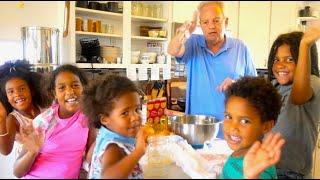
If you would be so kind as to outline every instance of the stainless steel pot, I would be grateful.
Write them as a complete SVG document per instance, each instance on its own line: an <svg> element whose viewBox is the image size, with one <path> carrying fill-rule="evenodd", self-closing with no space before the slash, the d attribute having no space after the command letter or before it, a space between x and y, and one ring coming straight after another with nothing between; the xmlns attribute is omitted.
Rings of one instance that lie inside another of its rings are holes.
<svg viewBox="0 0 320 180"><path fill-rule="evenodd" d="M171 129L174 133L181 136L186 139L189 144L196 148L201 148L206 140L207 141L208 141L216 137L219 130L219 125L220 123L215 117L202 115L185 115L183 116L169 116L168 118Z"/></svg>
<svg viewBox="0 0 320 180"><path fill-rule="evenodd" d="M21 28L22 32L23 54L23 58L27 60L36 68L43 68L51 70L56 67L59 63L59 29L53 28L43 27L31 26Z"/></svg>

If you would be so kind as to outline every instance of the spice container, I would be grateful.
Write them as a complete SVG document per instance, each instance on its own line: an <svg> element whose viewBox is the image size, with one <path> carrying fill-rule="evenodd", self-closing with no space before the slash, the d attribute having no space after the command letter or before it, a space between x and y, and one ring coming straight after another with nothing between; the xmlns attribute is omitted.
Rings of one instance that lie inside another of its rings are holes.
<svg viewBox="0 0 320 180"><path fill-rule="evenodd" d="M76 31L83 31L83 19L81 17L77 17L76 20Z"/></svg>

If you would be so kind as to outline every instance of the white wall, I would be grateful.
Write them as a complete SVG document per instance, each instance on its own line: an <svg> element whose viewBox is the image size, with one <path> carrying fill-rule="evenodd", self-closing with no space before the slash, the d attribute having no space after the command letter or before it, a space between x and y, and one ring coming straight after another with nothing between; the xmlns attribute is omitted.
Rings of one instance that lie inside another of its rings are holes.
<svg viewBox="0 0 320 180"><path fill-rule="evenodd" d="M11 179L15 178L15 177L12 172L13 170L13 163L14 163L11 157L7 156L4 156L0 154L0 179Z"/></svg>
<svg viewBox="0 0 320 180"><path fill-rule="evenodd" d="M19 59L23 58L23 52L21 38L21 27L26 26L39 26L59 28L60 32L60 39L62 39L62 35L64 8L64 1L51 1L53 2L47 1L43 2L39 1L28 2L28 1L0 1L0 20L1 24L0 31L0 64L4 63L4 61L9 60ZM6 178L9 179L15 178L12 173L13 165L13 161L12 157L0 155L0 179ZM20 9L19 4L20 2L24 2L24 7ZM64 47L61 45L60 50Z"/></svg>
<svg viewBox="0 0 320 180"><path fill-rule="evenodd" d="M0 33L0 65L5 60L13 59L18 58L22 58L22 52L21 31L21 27L28 26L37 26L57 28L60 30L60 42L62 42L64 9L64 1L0 1L0 20L1 24ZM12 54L13 50L17 51L16 54ZM60 44L60 51L64 48ZM23 3L23 6L20 6L20 3ZM10 51L5 51L6 48ZM60 53L60 58L62 54ZM9 47L13 47L12 49Z"/></svg>

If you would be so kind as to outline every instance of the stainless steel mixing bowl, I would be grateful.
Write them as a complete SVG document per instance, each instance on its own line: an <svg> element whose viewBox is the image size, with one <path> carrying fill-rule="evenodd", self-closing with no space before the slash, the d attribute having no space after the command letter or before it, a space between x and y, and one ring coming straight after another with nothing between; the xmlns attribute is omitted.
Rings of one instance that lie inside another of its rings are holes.
<svg viewBox="0 0 320 180"><path fill-rule="evenodd" d="M204 142L211 139L216 137L219 130L219 126L220 122L214 117L213 116L197 115L185 115L183 116L168 116L169 123L172 131L173 132L178 135L181 136L186 139L189 144L196 148L200 148L203 147Z"/></svg>

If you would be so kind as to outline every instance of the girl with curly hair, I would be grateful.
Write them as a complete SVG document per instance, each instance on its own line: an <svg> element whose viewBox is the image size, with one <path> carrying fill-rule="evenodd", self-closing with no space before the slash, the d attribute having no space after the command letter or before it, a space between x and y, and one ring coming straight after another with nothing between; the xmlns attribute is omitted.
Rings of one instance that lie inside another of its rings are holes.
<svg viewBox="0 0 320 180"><path fill-rule="evenodd" d="M20 128L30 122L45 109L50 105L50 99L45 95L47 94L42 92L41 88L43 77L41 74L31 71L31 65L27 61L21 60L15 61L7 61L4 65L0 66L0 82L1 86L0 93L0 150L1 154L6 155L10 154L14 148L15 150L15 158L21 149L21 144L17 141L17 146L14 146L14 142L17 134L20 132Z"/></svg>
<svg viewBox="0 0 320 180"><path fill-rule="evenodd" d="M320 27L318 23L318 26L312 26L307 29L305 33L301 32L293 32L280 35L274 42L271 49L268 62L268 75L269 79L278 90L282 97L282 108L276 124L272 131L281 133L286 141L281 159L277 166L277 173L279 178L296 178L300 179L305 178L311 178L310 174L312 167L313 152L316 144L317 134L317 123L320 119L320 114L319 110L320 104L320 83L318 66L317 51L314 42L320 38Z"/></svg>
<svg viewBox="0 0 320 180"><path fill-rule="evenodd" d="M80 105L80 101L83 90L88 81L83 71L72 65L67 64L58 67L51 73L49 82L48 91L55 97L55 103L42 113L35 118L33 123L29 123L27 127L22 129L21 136L24 147L14 165L14 173L16 177L33 178L52 178L56 179L65 178L79 178L80 171L84 156L95 138L89 138L95 135L95 131L88 128L88 118L82 112Z"/></svg>

